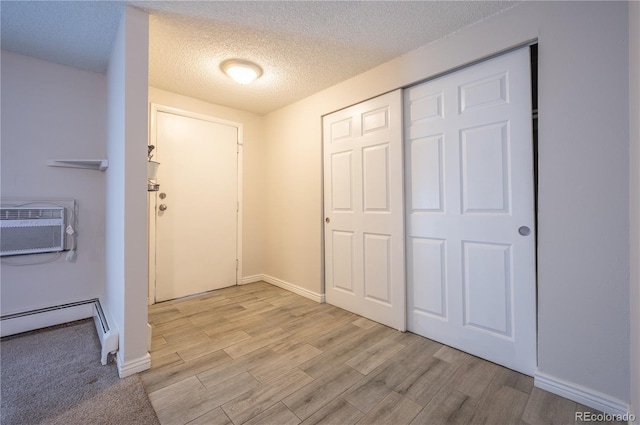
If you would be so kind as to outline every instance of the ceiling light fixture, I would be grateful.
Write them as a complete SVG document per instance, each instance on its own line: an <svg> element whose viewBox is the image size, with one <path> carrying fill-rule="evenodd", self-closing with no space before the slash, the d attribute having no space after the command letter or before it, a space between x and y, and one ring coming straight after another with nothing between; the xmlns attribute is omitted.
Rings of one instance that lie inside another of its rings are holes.
<svg viewBox="0 0 640 425"><path fill-rule="evenodd" d="M262 69L257 65L249 61L233 59L234 60L228 60L221 63L220 67L224 73L237 82L243 85L250 83L262 75Z"/></svg>

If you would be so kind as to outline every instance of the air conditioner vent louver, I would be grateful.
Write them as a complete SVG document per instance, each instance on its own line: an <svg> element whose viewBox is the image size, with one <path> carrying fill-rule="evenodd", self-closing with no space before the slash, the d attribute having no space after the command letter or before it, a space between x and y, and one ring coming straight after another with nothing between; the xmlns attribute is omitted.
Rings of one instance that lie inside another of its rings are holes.
<svg viewBox="0 0 640 425"><path fill-rule="evenodd" d="M37 208L4 207L0 209L0 256L51 252L64 251L65 212L63 207Z"/></svg>
<svg viewBox="0 0 640 425"><path fill-rule="evenodd" d="M62 208L55 208L57 209L48 208L44 209L40 208L2 208L1 211L0 220L26 220L49 219L63 219L63 212Z"/></svg>

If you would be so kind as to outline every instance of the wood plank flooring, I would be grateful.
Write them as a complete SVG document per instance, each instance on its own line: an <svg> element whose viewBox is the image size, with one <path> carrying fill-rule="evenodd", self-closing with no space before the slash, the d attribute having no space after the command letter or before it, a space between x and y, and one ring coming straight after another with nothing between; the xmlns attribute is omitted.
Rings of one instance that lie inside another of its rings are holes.
<svg viewBox="0 0 640 425"><path fill-rule="evenodd" d="M145 388L162 424L254 425L369 424L417 425L422 424L516 424L520 425L575 424L575 412L595 412L589 408L533 387L534 379L411 333L402 333L328 304L320 304L263 282L252 284L228 288L195 297L156 304L149 308L149 319L152 327L151 369L141 374Z"/></svg>

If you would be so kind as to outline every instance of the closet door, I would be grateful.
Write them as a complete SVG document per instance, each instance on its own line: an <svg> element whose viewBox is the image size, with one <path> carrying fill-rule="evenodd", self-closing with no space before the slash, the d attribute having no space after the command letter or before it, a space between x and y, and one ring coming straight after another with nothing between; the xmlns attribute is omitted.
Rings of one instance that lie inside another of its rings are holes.
<svg viewBox="0 0 640 425"><path fill-rule="evenodd" d="M405 118L408 310L408 330L532 376L536 367L536 309L534 189L529 48L512 52L408 89L405 93Z"/></svg>
<svg viewBox="0 0 640 425"><path fill-rule="evenodd" d="M325 252L325 286L327 302L397 329L405 330L406 317L405 306L405 265L404 261L402 115L402 91L398 90L323 117Z"/></svg>

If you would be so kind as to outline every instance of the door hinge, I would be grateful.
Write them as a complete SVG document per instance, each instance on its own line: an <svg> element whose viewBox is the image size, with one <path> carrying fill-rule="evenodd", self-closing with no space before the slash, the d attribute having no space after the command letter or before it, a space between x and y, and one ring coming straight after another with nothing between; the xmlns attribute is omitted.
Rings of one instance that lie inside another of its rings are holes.
<svg viewBox="0 0 640 425"><path fill-rule="evenodd" d="M238 271L239 267L239 261L240 260L236 259L236 271Z"/></svg>

